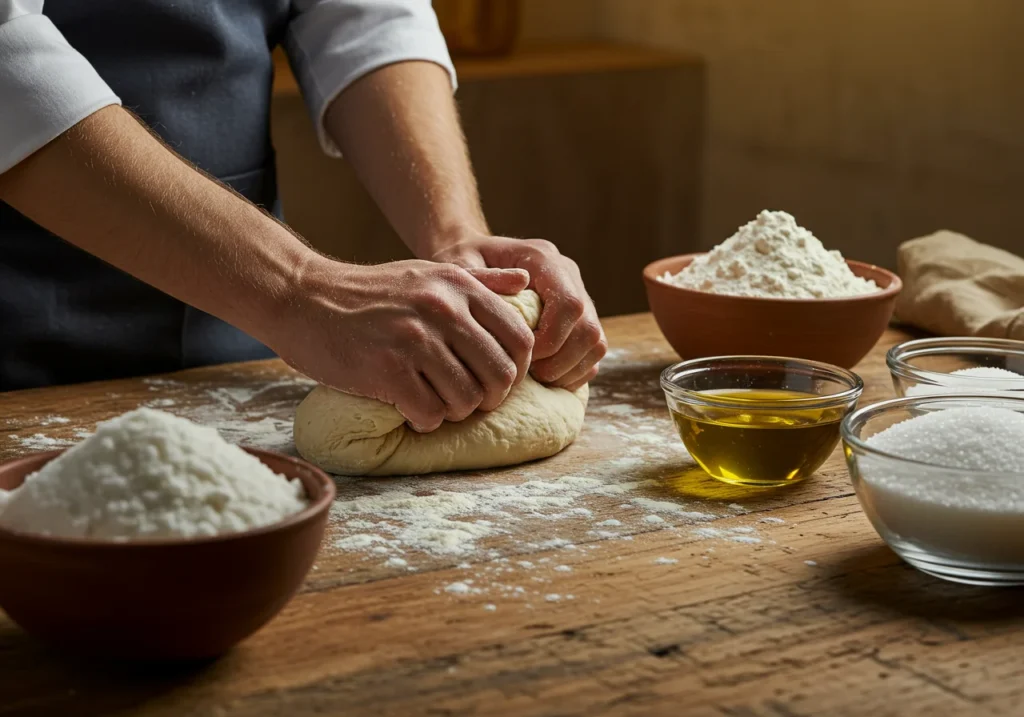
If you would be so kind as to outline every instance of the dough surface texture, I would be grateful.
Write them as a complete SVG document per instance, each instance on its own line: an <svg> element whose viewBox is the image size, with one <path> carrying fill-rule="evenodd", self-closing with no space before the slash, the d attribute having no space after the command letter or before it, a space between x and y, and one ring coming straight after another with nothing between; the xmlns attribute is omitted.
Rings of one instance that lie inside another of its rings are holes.
<svg viewBox="0 0 1024 717"><path fill-rule="evenodd" d="M343 393L321 386L314 389L297 408L294 427L295 446L303 458L334 474L351 476L374 475L410 475L508 466L554 455L573 442L582 428L589 391L587 385L575 392L543 386L528 375L495 411L487 413L478 411L459 423L445 422L433 432L420 434L408 427L404 418L394 406L372 399ZM520 311L531 329L535 329L542 305L536 292L528 290L512 297L502 297Z"/></svg>

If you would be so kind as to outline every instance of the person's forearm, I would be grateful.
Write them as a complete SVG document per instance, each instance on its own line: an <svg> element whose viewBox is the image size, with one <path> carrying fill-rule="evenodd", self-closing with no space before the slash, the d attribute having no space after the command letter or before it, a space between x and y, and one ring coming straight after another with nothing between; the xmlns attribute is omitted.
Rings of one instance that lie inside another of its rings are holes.
<svg viewBox="0 0 1024 717"><path fill-rule="evenodd" d="M438 65L426 62L402 62L379 69L349 86L332 104L326 114L326 128L403 241L421 258L428 258L467 231L488 232L453 98L448 74Z"/></svg>
<svg viewBox="0 0 1024 717"><path fill-rule="evenodd" d="M71 243L180 300L219 317L261 339L268 318L286 298L296 271L314 252L292 233L252 204L196 170L170 151L129 113L118 107L108 107L88 117L63 135L0 176L0 198L37 223Z"/></svg>

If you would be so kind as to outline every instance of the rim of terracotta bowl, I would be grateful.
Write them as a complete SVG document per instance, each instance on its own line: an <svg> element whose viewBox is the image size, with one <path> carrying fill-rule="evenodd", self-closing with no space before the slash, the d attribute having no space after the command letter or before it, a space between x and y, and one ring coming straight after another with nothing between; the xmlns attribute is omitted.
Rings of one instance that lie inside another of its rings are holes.
<svg viewBox="0 0 1024 717"><path fill-rule="evenodd" d="M664 264L683 262L676 272L688 266L698 257L706 255L707 251L667 257L652 262L643 269L643 277L645 282L667 287L689 297L714 297L714 300L729 300L739 302L769 302L781 304L806 305L824 305L852 302L872 302L891 298L899 294L903 286L902 280L896 273L876 265L849 259L843 259L851 269L865 269L877 271L888 277L890 281L889 285L878 291L867 294L830 298L805 298L755 297L716 293L686 288L661 281L657 278L665 273L665 269L657 270Z"/></svg>
<svg viewBox="0 0 1024 717"><path fill-rule="evenodd" d="M0 541L27 543L56 547L99 550L135 550L139 549L210 545L242 540L279 531L311 521L330 508L336 494L336 488L332 479L322 470L302 459L274 451L243 446L238 446L267 465L261 458L268 456L293 464L310 472L320 485L321 495L300 511L276 522L249 530L218 535L192 538L169 538L124 540L60 537L13 530L0 526ZM37 470L65 452L69 448L19 457L0 464L2 470L21 462L39 461L44 457ZM296 476L284 476L290 480L301 480Z"/></svg>

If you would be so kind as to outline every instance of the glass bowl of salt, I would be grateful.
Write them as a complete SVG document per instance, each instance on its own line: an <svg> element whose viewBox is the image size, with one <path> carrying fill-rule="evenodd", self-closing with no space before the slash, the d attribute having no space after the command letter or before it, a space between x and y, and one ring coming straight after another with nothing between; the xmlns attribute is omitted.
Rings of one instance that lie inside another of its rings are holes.
<svg viewBox="0 0 1024 717"><path fill-rule="evenodd" d="M859 502L878 534L902 559L923 572L951 581L980 585L1024 585L1024 397L987 394L944 394L900 398L873 404L849 414L840 425L846 459Z"/></svg>
<svg viewBox="0 0 1024 717"><path fill-rule="evenodd" d="M944 393L954 393L1015 395L1024 396L1024 341L970 337L945 337L914 340L902 343L892 348L887 355L887 363L897 396L920 396Z"/></svg>

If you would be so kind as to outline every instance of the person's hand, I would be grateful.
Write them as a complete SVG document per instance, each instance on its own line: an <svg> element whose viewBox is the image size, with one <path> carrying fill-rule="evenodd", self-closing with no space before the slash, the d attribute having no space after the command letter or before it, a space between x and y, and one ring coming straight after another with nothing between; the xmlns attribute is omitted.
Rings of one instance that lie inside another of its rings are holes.
<svg viewBox="0 0 1024 717"><path fill-rule="evenodd" d="M594 306L585 289L578 267L574 261L560 254L556 246L549 241L533 239L524 240L473 234L438 251L431 258L436 261L448 262L471 269L525 269L530 275L530 285L542 298L543 308L536 334L533 356L532 374L545 384L574 390L593 379L598 374L598 364L607 352L608 345Z"/></svg>
<svg viewBox="0 0 1024 717"><path fill-rule="evenodd" d="M498 296L525 290L529 279L524 270L487 270L472 272L454 265L412 260L374 266L346 265L317 255L300 268L280 316L275 320L269 344L289 365L322 384L349 393L366 396L394 405L417 431L431 431L445 420L460 421L477 409L494 410L528 371L535 338L517 310Z"/></svg>

